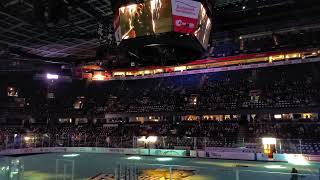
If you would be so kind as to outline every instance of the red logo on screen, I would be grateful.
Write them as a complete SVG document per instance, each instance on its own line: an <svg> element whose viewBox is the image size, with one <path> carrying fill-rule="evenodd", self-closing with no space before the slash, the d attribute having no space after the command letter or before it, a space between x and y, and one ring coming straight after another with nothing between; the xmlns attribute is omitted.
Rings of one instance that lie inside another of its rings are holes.
<svg viewBox="0 0 320 180"><path fill-rule="evenodd" d="M180 18L179 20L175 20L177 21L175 22L177 27L184 26L186 26L188 28L194 28L195 26L195 24L191 23L183 22Z"/></svg>
<svg viewBox="0 0 320 180"><path fill-rule="evenodd" d="M196 27L197 21L197 19L190 18L186 17L177 16L173 16L174 27L174 31L176 32L183 33L193 33Z"/></svg>

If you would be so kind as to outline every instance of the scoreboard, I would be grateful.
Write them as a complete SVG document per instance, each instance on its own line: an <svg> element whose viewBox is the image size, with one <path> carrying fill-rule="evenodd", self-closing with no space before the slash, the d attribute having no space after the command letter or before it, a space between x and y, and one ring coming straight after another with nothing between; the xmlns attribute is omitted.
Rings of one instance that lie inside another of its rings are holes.
<svg viewBox="0 0 320 180"><path fill-rule="evenodd" d="M125 40L133 39L141 37L145 37L157 35L161 35L167 33L176 33L195 37L205 50L207 46L209 39L212 23L212 21L207 14L206 9L202 3L200 2L189 0L147 0L142 3L123 6L118 9L114 18L114 27L116 40L120 44Z"/></svg>

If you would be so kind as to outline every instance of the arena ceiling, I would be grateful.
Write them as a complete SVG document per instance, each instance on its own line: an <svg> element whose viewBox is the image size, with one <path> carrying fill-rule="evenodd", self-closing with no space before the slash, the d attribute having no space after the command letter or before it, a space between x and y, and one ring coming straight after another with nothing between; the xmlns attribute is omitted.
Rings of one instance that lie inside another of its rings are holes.
<svg viewBox="0 0 320 180"><path fill-rule="evenodd" d="M122 3L126 0L0 0L0 59L4 59L8 60L8 54L17 58L24 58L30 60L34 59L51 61L66 62L77 62L95 60L98 47L102 44L103 39L98 32L100 23L104 26L102 36L108 36L107 28L112 25L113 11L117 3ZM204 0L207 2L213 0ZM61 4L65 5L62 8ZM58 12L58 14L53 13Z"/></svg>
<svg viewBox="0 0 320 180"><path fill-rule="evenodd" d="M69 59L86 59L95 57L96 53L96 49L99 45L99 40L97 31L99 23L106 25L111 22L113 16L111 0L61 0L67 6L63 7L56 4L57 1L50 4L50 0L0 0L0 56L5 54L12 53L26 57L32 58L68 60ZM53 17L50 13L50 8L57 8L59 13L64 11L60 9L66 8L67 16L67 20L63 19L54 19L55 21L48 20Z"/></svg>

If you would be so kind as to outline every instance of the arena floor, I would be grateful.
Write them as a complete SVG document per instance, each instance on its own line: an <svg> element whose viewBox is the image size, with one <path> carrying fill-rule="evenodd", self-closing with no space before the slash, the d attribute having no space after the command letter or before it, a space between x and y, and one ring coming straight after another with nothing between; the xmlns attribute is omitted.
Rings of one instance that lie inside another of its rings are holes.
<svg viewBox="0 0 320 180"><path fill-rule="evenodd" d="M320 164L316 163L310 163L309 165L299 166L286 163L272 162L236 161L209 159L183 158L158 157L150 156L129 156L110 154L98 154L78 153L76 154L43 154L18 157L4 157L0 158L0 180L72 180L72 175L74 180L110 180L115 179L115 174L121 174L121 179L124 179L125 174L133 179L146 180L164 180L172 178L174 180L234 180L238 179L243 180L291 180L291 170L294 166L302 175L297 179L312 180L319 180L319 174ZM120 167L121 171L117 173L116 167ZM132 175L137 173L137 176Z"/></svg>

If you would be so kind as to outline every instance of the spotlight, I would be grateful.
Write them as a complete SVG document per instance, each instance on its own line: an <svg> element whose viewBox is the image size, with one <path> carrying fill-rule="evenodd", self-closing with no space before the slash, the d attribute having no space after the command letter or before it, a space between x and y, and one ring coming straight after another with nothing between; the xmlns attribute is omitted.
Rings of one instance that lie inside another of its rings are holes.
<svg viewBox="0 0 320 180"><path fill-rule="evenodd" d="M49 79L54 80L55 79L59 79L59 76L55 74L53 74L47 73L46 78Z"/></svg>

